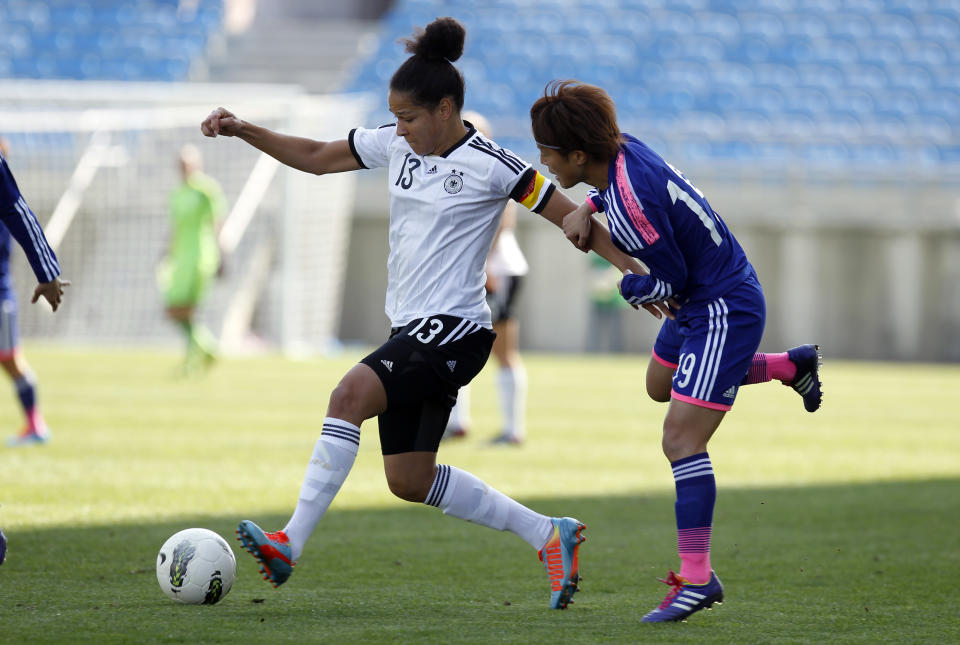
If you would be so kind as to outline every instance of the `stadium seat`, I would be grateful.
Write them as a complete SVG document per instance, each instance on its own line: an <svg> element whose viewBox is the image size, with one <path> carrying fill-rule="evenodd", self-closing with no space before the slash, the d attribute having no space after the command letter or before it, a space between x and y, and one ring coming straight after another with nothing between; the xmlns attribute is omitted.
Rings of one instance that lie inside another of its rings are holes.
<svg viewBox="0 0 960 645"><path fill-rule="evenodd" d="M512 124L510 136L522 155L536 154L528 139L520 136L529 106L548 79L573 77L605 87L617 103L622 127L662 138L668 149L701 158L748 164L752 156L766 162L797 161L807 165L861 164L873 168L923 159L956 158L956 153L943 154L944 146L958 147L960 106L960 5L932 0L867 0L839 3L824 0L763 2L756 0L638 0L558 2L547 12L522 0L492 0L455 13L468 29L467 55L460 64L467 75L469 103L499 115L493 118ZM450 13L448 2L437 0L398 0L384 17L379 48L358 69L347 89L381 92L403 54L395 43L415 26ZM934 136L946 137L934 147Z"/></svg>
<svg viewBox="0 0 960 645"><path fill-rule="evenodd" d="M192 60L202 56L211 32L218 30L222 24L223 0L200 0L195 15L178 14L179 0L92 0L86 1L50 0L46 2L12 2L1 8L0 18L6 31L0 54L10 57L6 65L0 65L0 76L27 78L186 80Z"/></svg>

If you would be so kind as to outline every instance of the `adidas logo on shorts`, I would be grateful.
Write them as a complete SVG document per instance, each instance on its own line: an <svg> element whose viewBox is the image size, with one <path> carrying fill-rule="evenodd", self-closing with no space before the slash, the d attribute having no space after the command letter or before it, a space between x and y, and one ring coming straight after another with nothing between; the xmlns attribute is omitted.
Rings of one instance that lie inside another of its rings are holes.
<svg viewBox="0 0 960 645"><path fill-rule="evenodd" d="M445 363L451 372L452 373L453 372L456 365L456 361L454 360L450 360Z"/></svg>
<svg viewBox="0 0 960 645"><path fill-rule="evenodd" d="M384 360L379 361L385 366L388 371L392 373L393 363L392 361Z"/></svg>
<svg viewBox="0 0 960 645"><path fill-rule="evenodd" d="M737 387L735 386L731 386L723 393L723 397L728 398L734 398L736 395Z"/></svg>

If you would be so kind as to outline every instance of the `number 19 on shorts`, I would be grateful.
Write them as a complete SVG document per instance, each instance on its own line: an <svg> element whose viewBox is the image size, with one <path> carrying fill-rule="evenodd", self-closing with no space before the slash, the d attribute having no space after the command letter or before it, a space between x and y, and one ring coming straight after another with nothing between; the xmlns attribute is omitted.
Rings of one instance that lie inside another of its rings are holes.
<svg viewBox="0 0 960 645"><path fill-rule="evenodd" d="M678 366L673 376L674 389L682 390L688 385L696 364L696 356L692 353L684 353L680 355Z"/></svg>

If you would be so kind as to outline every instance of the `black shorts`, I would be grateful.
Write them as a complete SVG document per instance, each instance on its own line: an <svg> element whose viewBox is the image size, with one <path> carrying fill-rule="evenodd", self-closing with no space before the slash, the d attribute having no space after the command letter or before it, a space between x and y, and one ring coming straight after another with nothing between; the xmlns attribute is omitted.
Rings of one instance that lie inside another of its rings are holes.
<svg viewBox="0 0 960 645"><path fill-rule="evenodd" d="M455 316L437 315L416 319L402 328L393 328L389 340L360 361L375 371L383 384L387 395L387 410L378 417L381 446L384 455L418 451L436 452L459 389L471 381L482 369L490 353L496 334L476 323Z"/></svg>
<svg viewBox="0 0 960 645"><path fill-rule="evenodd" d="M495 324L514 318L514 310L516 298L523 281L523 276L502 276L499 280L498 290L487 293L487 303L491 310L492 319Z"/></svg>

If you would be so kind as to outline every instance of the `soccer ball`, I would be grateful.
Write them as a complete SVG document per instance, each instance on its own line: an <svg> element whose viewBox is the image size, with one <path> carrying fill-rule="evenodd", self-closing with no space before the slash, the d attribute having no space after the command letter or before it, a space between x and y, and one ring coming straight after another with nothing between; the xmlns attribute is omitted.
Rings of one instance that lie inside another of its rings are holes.
<svg viewBox="0 0 960 645"><path fill-rule="evenodd" d="M156 572L159 585L168 597L178 602L188 604L214 604L227 595L236 577L236 560L228 543L218 533L202 528L189 528L174 534L162 546L157 557Z"/></svg>

